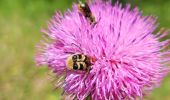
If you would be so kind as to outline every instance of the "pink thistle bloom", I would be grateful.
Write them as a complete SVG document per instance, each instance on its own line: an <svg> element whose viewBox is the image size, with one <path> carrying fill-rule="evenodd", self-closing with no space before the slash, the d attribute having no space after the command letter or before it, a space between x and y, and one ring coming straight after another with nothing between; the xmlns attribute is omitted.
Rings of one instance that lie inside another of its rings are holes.
<svg viewBox="0 0 170 100"><path fill-rule="evenodd" d="M48 30L43 30L49 37L53 41L49 42L43 42L43 46L37 47L42 51L37 54L36 59L37 64L42 65L47 65L56 75L62 77L58 79L57 86L60 86L64 88L64 93L67 94L67 98L76 98L80 100L83 100L89 96L90 96L92 100L113 100L132 99L141 98L149 91L159 86L160 83L164 76L169 72L170 52L167 48L170 43L170 39L163 41L159 41L168 34L168 31L162 30L156 34L153 34L157 26L154 16L142 16L142 12L139 12L137 8L133 9L130 9L130 4L123 8L119 3L112 6L110 2L107 3L97 2L89 4L91 10L96 19L95 25L90 24L84 16L80 13L76 5L73 6L73 9L68 11L63 15L61 13L57 12L50 22L48 26ZM73 53L78 53L90 56L96 58L96 60L92 66L90 72L72 70L68 70L66 64L66 59Z"/></svg>

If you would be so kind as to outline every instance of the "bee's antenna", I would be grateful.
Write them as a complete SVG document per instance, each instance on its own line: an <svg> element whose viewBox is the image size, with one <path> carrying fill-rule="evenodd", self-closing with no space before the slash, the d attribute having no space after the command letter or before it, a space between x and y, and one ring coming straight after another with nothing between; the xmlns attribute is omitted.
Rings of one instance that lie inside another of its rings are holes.
<svg viewBox="0 0 170 100"><path fill-rule="evenodd" d="M81 47L81 45L79 46L73 43L70 45L73 45L77 47L81 50L82 53L83 51Z"/></svg>
<svg viewBox="0 0 170 100"><path fill-rule="evenodd" d="M83 52L82 48L81 50L81 45L79 46L73 43L71 43L71 46L73 46L73 45L79 48L80 51ZM71 52L67 51L63 53L69 53L74 54L76 52Z"/></svg>

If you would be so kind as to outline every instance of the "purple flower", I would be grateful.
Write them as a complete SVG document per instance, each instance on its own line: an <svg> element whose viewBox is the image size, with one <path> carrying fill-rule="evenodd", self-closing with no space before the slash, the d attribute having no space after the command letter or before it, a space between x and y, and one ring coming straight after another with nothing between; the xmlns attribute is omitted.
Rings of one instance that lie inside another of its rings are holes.
<svg viewBox="0 0 170 100"><path fill-rule="evenodd" d="M113 6L109 3L95 2L90 4L89 5L91 10L96 19L96 23L91 25L84 16L80 13L76 5L73 6L73 9L68 11L63 15L59 12L57 12L50 22L47 30L42 30L50 37L50 42L44 42L38 47L41 51L37 53L36 60L37 64L42 65L47 65L60 78L56 84L64 88L64 94L67 94L67 98L76 98L82 100L90 96L94 100L113 100L132 99L141 98L149 91L159 86L160 83L164 76L168 73L169 69L168 65L170 61L170 52L167 48L170 43L169 39L160 42L160 39L164 38L169 32L162 30L156 34L153 34L157 26L154 16L142 16L142 12L139 12L137 8L131 9L129 4L123 8L118 3ZM87 55L96 59L89 72L84 71L68 70L66 64L66 59L73 53L78 53L82 54Z"/></svg>

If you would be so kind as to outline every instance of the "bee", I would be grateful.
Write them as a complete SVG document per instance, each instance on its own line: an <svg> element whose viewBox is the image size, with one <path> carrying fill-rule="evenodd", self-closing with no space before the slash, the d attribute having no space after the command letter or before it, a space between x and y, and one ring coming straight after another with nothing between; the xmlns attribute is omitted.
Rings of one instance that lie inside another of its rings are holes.
<svg viewBox="0 0 170 100"><path fill-rule="evenodd" d="M89 20L91 24L92 23L95 23L95 17L93 15L89 6L86 2L84 3L83 3L79 1L78 8L81 14L82 13L85 17L85 18Z"/></svg>
<svg viewBox="0 0 170 100"><path fill-rule="evenodd" d="M91 67L90 67L92 64L91 60L92 62L91 58L86 55L82 54L74 54L70 56L69 56L66 61L66 65L69 70L75 70L86 71L90 71Z"/></svg>

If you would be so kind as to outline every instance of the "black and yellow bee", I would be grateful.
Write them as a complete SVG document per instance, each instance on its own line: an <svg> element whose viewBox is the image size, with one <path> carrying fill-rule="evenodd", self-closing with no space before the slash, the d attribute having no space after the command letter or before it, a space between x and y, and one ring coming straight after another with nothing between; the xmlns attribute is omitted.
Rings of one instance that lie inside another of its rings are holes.
<svg viewBox="0 0 170 100"><path fill-rule="evenodd" d="M74 54L70 56L69 56L66 61L66 65L69 70L74 70L89 71L91 69L92 61L92 59L86 55L82 54Z"/></svg>
<svg viewBox="0 0 170 100"><path fill-rule="evenodd" d="M90 7L89 6L86 2L84 3L83 3L79 1L78 6L78 8L81 14L82 13L85 17L85 18L89 20L91 24L92 23L95 23L95 18L91 11Z"/></svg>

